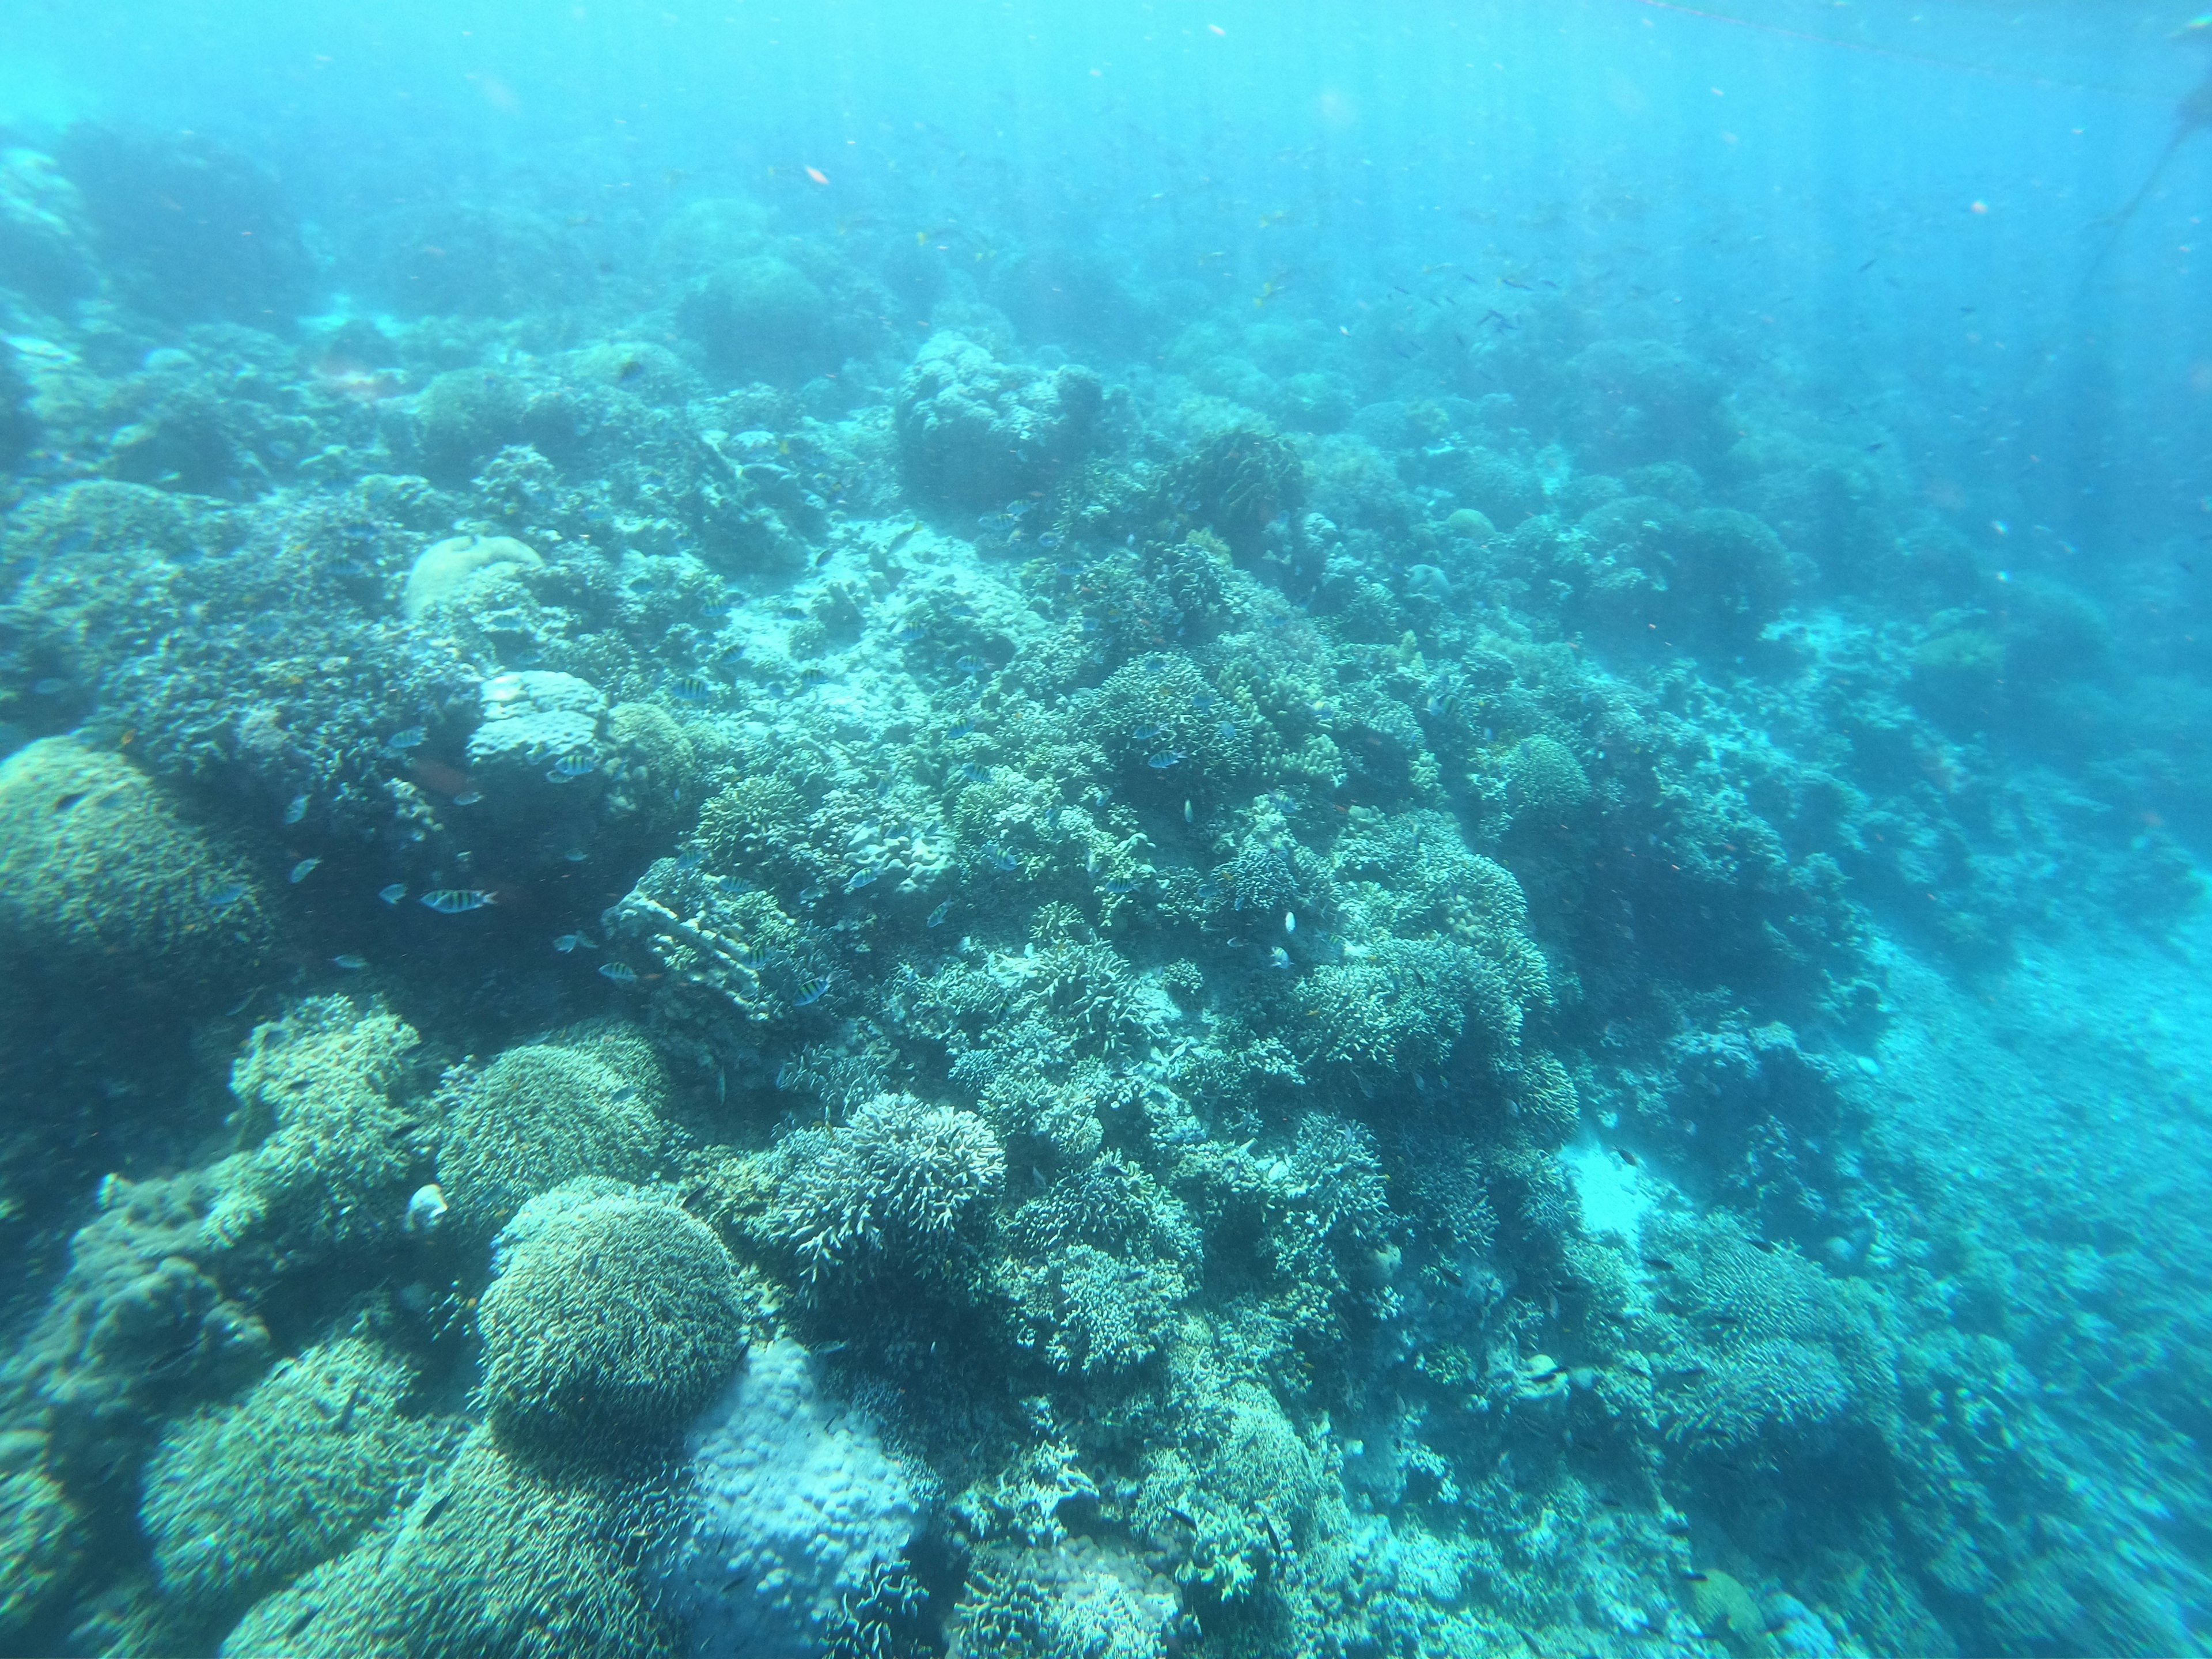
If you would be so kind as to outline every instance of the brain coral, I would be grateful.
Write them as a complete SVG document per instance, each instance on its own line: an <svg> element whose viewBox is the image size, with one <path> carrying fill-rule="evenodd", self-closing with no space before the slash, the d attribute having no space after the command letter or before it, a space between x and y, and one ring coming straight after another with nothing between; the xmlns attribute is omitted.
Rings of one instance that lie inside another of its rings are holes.
<svg viewBox="0 0 2212 1659"><path fill-rule="evenodd" d="M886 1449L877 1425L867 1414L825 1394L808 1352L786 1338L755 1349L744 1370L696 1425L690 1440L690 1513L658 1574L689 1626L694 1653L744 1655L749 1659L814 1659L846 1595L865 1589L876 1569L897 1561L920 1524L925 1494L915 1474Z"/></svg>
<svg viewBox="0 0 2212 1659"><path fill-rule="evenodd" d="M484 1347L483 1397L502 1445L559 1461L581 1457L611 1462L675 1432L708 1400L734 1364L744 1341L744 1311L733 1266L716 1235L684 1211L609 1182L586 1181L557 1188L527 1204L500 1238L498 1275L481 1299L478 1321Z"/></svg>
<svg viewBox="0 0 2212 1659"><path fill-rule="evenodd" d="M39 963L42 972L100 985L127 982L165 1001L204 1004L229 996L268 951L274 936L270 910L247 866L216 838L180 817L152 782L125 761L64 736L33 742L0 764L0 945L17 961Z"/></svg>
<svg viewBox="0 0 2212 1659"><path fill-rule="evenodd" d="M447 1434L441 1424L404 1414L400 1402L415 1379L406 1361L368 1339L344 1336L282 1363L240 1401L181 1421L171 1429L147 1468L140 1513L164 1590L205 1606L242 1605L345 1547L386 1510L400 1490L426 1472Z"/></svg>
<svg viewBox="0 0 2212 1659"><path fill-rule="evenodd" d="M532 548L514 538L463 535L439 540L419 555L409 570L401 599L402 614L410 621L419 620L431 609L463 594L477 573L496 567L540 568L544 562Z"/></svg>

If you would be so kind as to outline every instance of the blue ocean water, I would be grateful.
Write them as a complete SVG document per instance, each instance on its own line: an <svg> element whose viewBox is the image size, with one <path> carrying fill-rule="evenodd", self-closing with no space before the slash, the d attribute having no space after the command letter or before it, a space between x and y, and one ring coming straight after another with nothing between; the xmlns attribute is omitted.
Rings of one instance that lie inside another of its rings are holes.
<svg viewBox="0 0 2212 1659"><path fill-rule="evenodd" d="M0 1653L87 1655L725 1655L877 1659L2169 1654L2210 1648L2212 928L2201 872L2212 826L2212 21L2134 0L993 4L14 4L0 60Z"/></svg>

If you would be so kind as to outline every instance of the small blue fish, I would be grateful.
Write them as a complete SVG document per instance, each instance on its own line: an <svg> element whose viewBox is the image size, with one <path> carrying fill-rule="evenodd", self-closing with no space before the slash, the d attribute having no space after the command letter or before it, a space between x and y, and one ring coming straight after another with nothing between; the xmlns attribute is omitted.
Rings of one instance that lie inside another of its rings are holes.
<svg viewBox="0 0 2212 1659"><path fill-rule="evenodd" d="M1208 711L1217 705L1219 700L1216 695L1207 690L1201 690L1194 694L1192 699L1193 706L1201 713Z"/></svg>
<svg viewBox="0 0 2212 1659"><path fill-rule="evenodd" d="M713 699L715 688L706 680L697 676L682 676L674 680L671 686L671 694L682 702L692 703L704 703Z"/></svg>
<svg viewBox="0 0 2212 1659"><path fill-rule="evenodd" d="M799 678L802 689L811 689L823 684L829 678L827 671L817 665L809 665L799 669Z"/></svg>
<svg viewBox="0 0 2212 1659"><path fill-rule="evenodd" d="M987 846L984 850L994 868L1002 872L1010 872L1021 868L1020 859L1000 848L994 846Z"/></svg>
<svg viewBox="0 0 2212 1659"><path fill-rule="evenodd" d="M608 1097L609 1103L621 1104L637 1097L639 1091L635 1085L624 1085L613 1091Z"/></svg>
<svg viewBox="0 0 2212 1659"><path fill-rule="evenodd" d="M1187 757L1179 751L1168 750L1152 755L1146 763L1153 769L1167 769L1181 763Z"/></svg>
<svg viewBox="0 0 2212 1659"><path fill-rule="evenodd" d="M309 798L305 793L293 798L287 806L283 815L282 822L287 826L299 823L305 817L309 804Z"/></svg>
<svg viewBox="0 0 2212 1659"><path fill-rule="evenodd" d="M848 894L856 892L873 884L878 878L879 872L872 870L862 870L855 872L844 886L843 891Z"/></svg>
<svg viewBox="0 0 2212 1659"><path fill-rule="evenodd" d="M686 848L678 852L674 856L672 861L676 869L680 872L689 872L698 868L701 862L701 855L696 848Z"/></svg>
<svg viewBox="0 0 2212 1659"><path fill-rule="evenodd" d="M1218 883L1209 880L1201 880L1197 886L1197 896L1201 902L1217 902L1223 895L1223 890Z"/></svg>
<svg viewBox="0 0 2212 1659"><path fill-rule="evenodd" d="M482 802L485 796L479 791L470 788L452 797L452 804L457 807L468 807Z"/></svg>
<svg viewBox="0 0 2212 1659"><path fill-rule="evenodd" d="M1170 728L1160 725L1146 725L1136 727L1132 735L1138 743L1148 742L1167 734Z"/></svg>
<svg viewBox="0 0 2212 1659"><path fill-rule="evenodd" d="M1287 969L1291 964L1291 959L1286 949L1278 945L1272 950L1270 959L1273 966L1279 969Z"/></svg>
<svg viewBox="0 0 2212 1659"><path fill-rule="evenodd" d="M419 902L441 915L450 915L467 912L492 904L495 901L494 894L480 890L437 890L422 895Z"/></svg>
<svg viewBox="0 0 2212 1659"><path fill-rule="evenodd" d="M427 729L420 725L405 729L393 735L386 740L386 748L393 753L403 753L420 746L427 741Z"/></svg>
<svg viewBox="0 0 2212 1659"><path fill-rule="evenodd" d="M1063 577L1074 578L1083 574L1085 568L1082 563L1074 562L1060 562L1054 566L1055 571Z"/></svg>
<svg viewBox="0 0 2212 1659"><path fill-rule="evenodd" d="M832 981L827 977L821 977L813 981L792 998L794 1007L808 1006L818 1000L830 988Z"/></svg>
<svg viewBox="0 0 2212 1659"><path fill-rule="evenodd" d="M1138 884L1135 881L1127 879L1109 879L1103 884L1104 890L1110 894L1117 896L1125 896L1134 891Z"/></svg>
<svg viewBox="0 0 2212 1659"><path fill-rule="evenodd" d="M64 679L53 677L46 677L33 683L32 690L35 695L42 696L56 696L67 689L67 682Z"/></svg>
<svg viewBox="0 0 2212 1659"><path fill-rule="evenodd" d="M816 885L802 890L798 896L802 902L811 905L817 902L826 895L826 889L819 885Z"/></svg>
<svg viewBox="0 0 2212 1659"><path fill-rule="evenodd" d="M1459 703L1457 697L1448 692L1432 694L1426 702L1426 713L1432 718L1448 718L1457 713Z"/></svg>
<svg viewBox="0 0 2212 1659"><path fill-rule="evenodd" d="M957 775L966 781L972 782L988 781L990 775L987 770L973 763L963 763L957 769Z"/></svg>
<svg viewBox="0 0 2212 1659"><path fill-rule="evenodd" d="M623 985L635 984L639 976L635 969L625 963L618 961L610 961L600 965L597 971L604 977L617 984Z"/></svg>
<svg viewBox="0 0 2212 1659"><path fill-rule="evenodd" d="M963 673L971 676L980 675L988 671L990 665L986 660L972 654L964 654L955 660L954 667Z"/></svg>
<svg viewBox="0 0 2212 1659"><path fill-rule="evenodd" d="M901 644L913 644L920 642L927 638L927 629L922 626L908 624L897 629L895 636Z"/></svg>
<svg viewBox="0 0 2212 1659"><path fill-rule="evenodd" d="M406 896L408 890L404 883L395 882L386 886L379 890L377 896L387 905L395 905Z"/></svg>
<svg viewBox="0 0 2212 1659"><path fill-rule="evenodd" d="M580 933L569 933L558 937L553 941L554 948L562 954L571 953L580 945L586 948L597 949L595 943Z"/></svg>
<svg viewBox="0 0 2212 1659"><path fill-rule="evenodd" d="M323 861L319 856L311 856L299 860L289 872L289 881L295 885L301 883Z"/></svg>
<svg viewBox="0 0 2212 1659"><path fill-rule="evenodd" d="M1045 551L1049 552L1055 550L1061 545L1063 538L1060 533L1055 532L1047 532L1041 534L1036 538L1037 545Z"/></svg>
<svg viewBox="0 0 2212 1659"><path fill-rule="evenodd" d="M586 861L589 855L584 849L573 848L564 851L562 855L565 860L573 863L580 863Z"/></svg>
<svg viewBox="0 0 2212 1659"><path fill-rule="evenodd" d="M345 953L332 957L331 960L334 965L349 971L359 971L366 969L368 965L368 960L362 956L354 953Z"/></svg>
<svg viewBox="0 0 2212 1659"><path fill-rule="evenodd" d="M577 752L564 755L559 757L546 775L549 781L565 782L592 774L599 768L596 757L587 753Z"/></svg>
<svg viewBox="0 0 2212 1659"><path fill-rule="evenodd" d="M926 921L926 927L934 928L939 926L946 920L952 907L952 902L948 900L942 902L931 912Z"/></svg>
<svg viewBox="0 0 2212 1659"><path fill-rule="evenodd" d="M210 908L220 911L228 908L245 897L248 890L243 883L230 883L219 888L208 897Z"/></svg>
<svg viewBox="0 0 2212 1659"><path fill-rule="evenodd" d="M949 730L948 736L956 738L971 734L977 730L976 722L964 718L954 723Z"/></svg>
<svg viewBox="0 0 2212 1659"><path fill-rule="evenodd" d="M1224 720L1218 724L1216 730L1217 738L1223 743L1233 742L1237 734L1237 729L1233 722Z"/></svg>

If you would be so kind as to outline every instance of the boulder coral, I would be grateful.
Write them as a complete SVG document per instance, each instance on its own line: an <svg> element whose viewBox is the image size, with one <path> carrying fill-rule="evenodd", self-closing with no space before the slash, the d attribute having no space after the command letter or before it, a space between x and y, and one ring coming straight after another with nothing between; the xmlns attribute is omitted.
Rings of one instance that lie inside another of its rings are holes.
<svg viewBox="0 0 2212 1659"><path fill-rule="evenodd" d="M837 366L830 302L812 280L782 257L757 252L732 261L704 276L678 303L677 323L713 375L726 383L760 380L788 385Z"/></svg>
<svg viewBox="0 0 2212 1659"><path fill-rule="evenodd" d="M482 1428L471 1433L435 1478L348 1551L256 1604L222 1644L222 1659L293 1659L376 1654L464 1654L477 1659L554 1659L554 1656L617 1654L648 1659L676 1650L678 1633L647 1594L639 1572L644 1542L664 1525L662 1492L592 1468L567 1466L554 1470L513 1455Z"/></svg>
<svg viewBox="0 0 2212 1659"><path fill-rule="evenodd" d="M1000 507L1042 489L1089 451L1104 401L1100 382L1089 370L1073 365L1047 372L1004 362L966 336L947 332L932 336L900 381L895 410L902 465L909 485L918 497L942 508L977 512Z"/></svg>
<svg viewBox="0 0 2212 1659"><path fill-rule="evenodd" d="M820 1361L787 1337L755 1346L740 1372L692 1427L684 1469L687 1504L651 1569L653 1583L687 1620L694 1655L746 1655L748 1659L810 1659L826 1652L848 1604L866 1595L884 1571L895 1569L925 1520L927 1480L891 1450L873 1413L830 1391Z"/></svg>

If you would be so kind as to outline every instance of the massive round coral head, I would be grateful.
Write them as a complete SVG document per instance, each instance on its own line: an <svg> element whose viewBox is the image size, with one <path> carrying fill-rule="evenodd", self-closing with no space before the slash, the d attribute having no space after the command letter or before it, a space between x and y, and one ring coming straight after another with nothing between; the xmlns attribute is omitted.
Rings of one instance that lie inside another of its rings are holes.
<svg viewBox="0 0 2212 1659"><path fill-rule="evenodd" d="M483 1395L501 1443L532 1455L610 1462L671 1437L704 1405L735 1364L745 1340L743 1305L732 1264L716 1235L684 1211L607 1183L587 1181L557 1188L527 1205L501 1237L502 1270L483 1297L478 1317L484 1346Z"/></svg>

